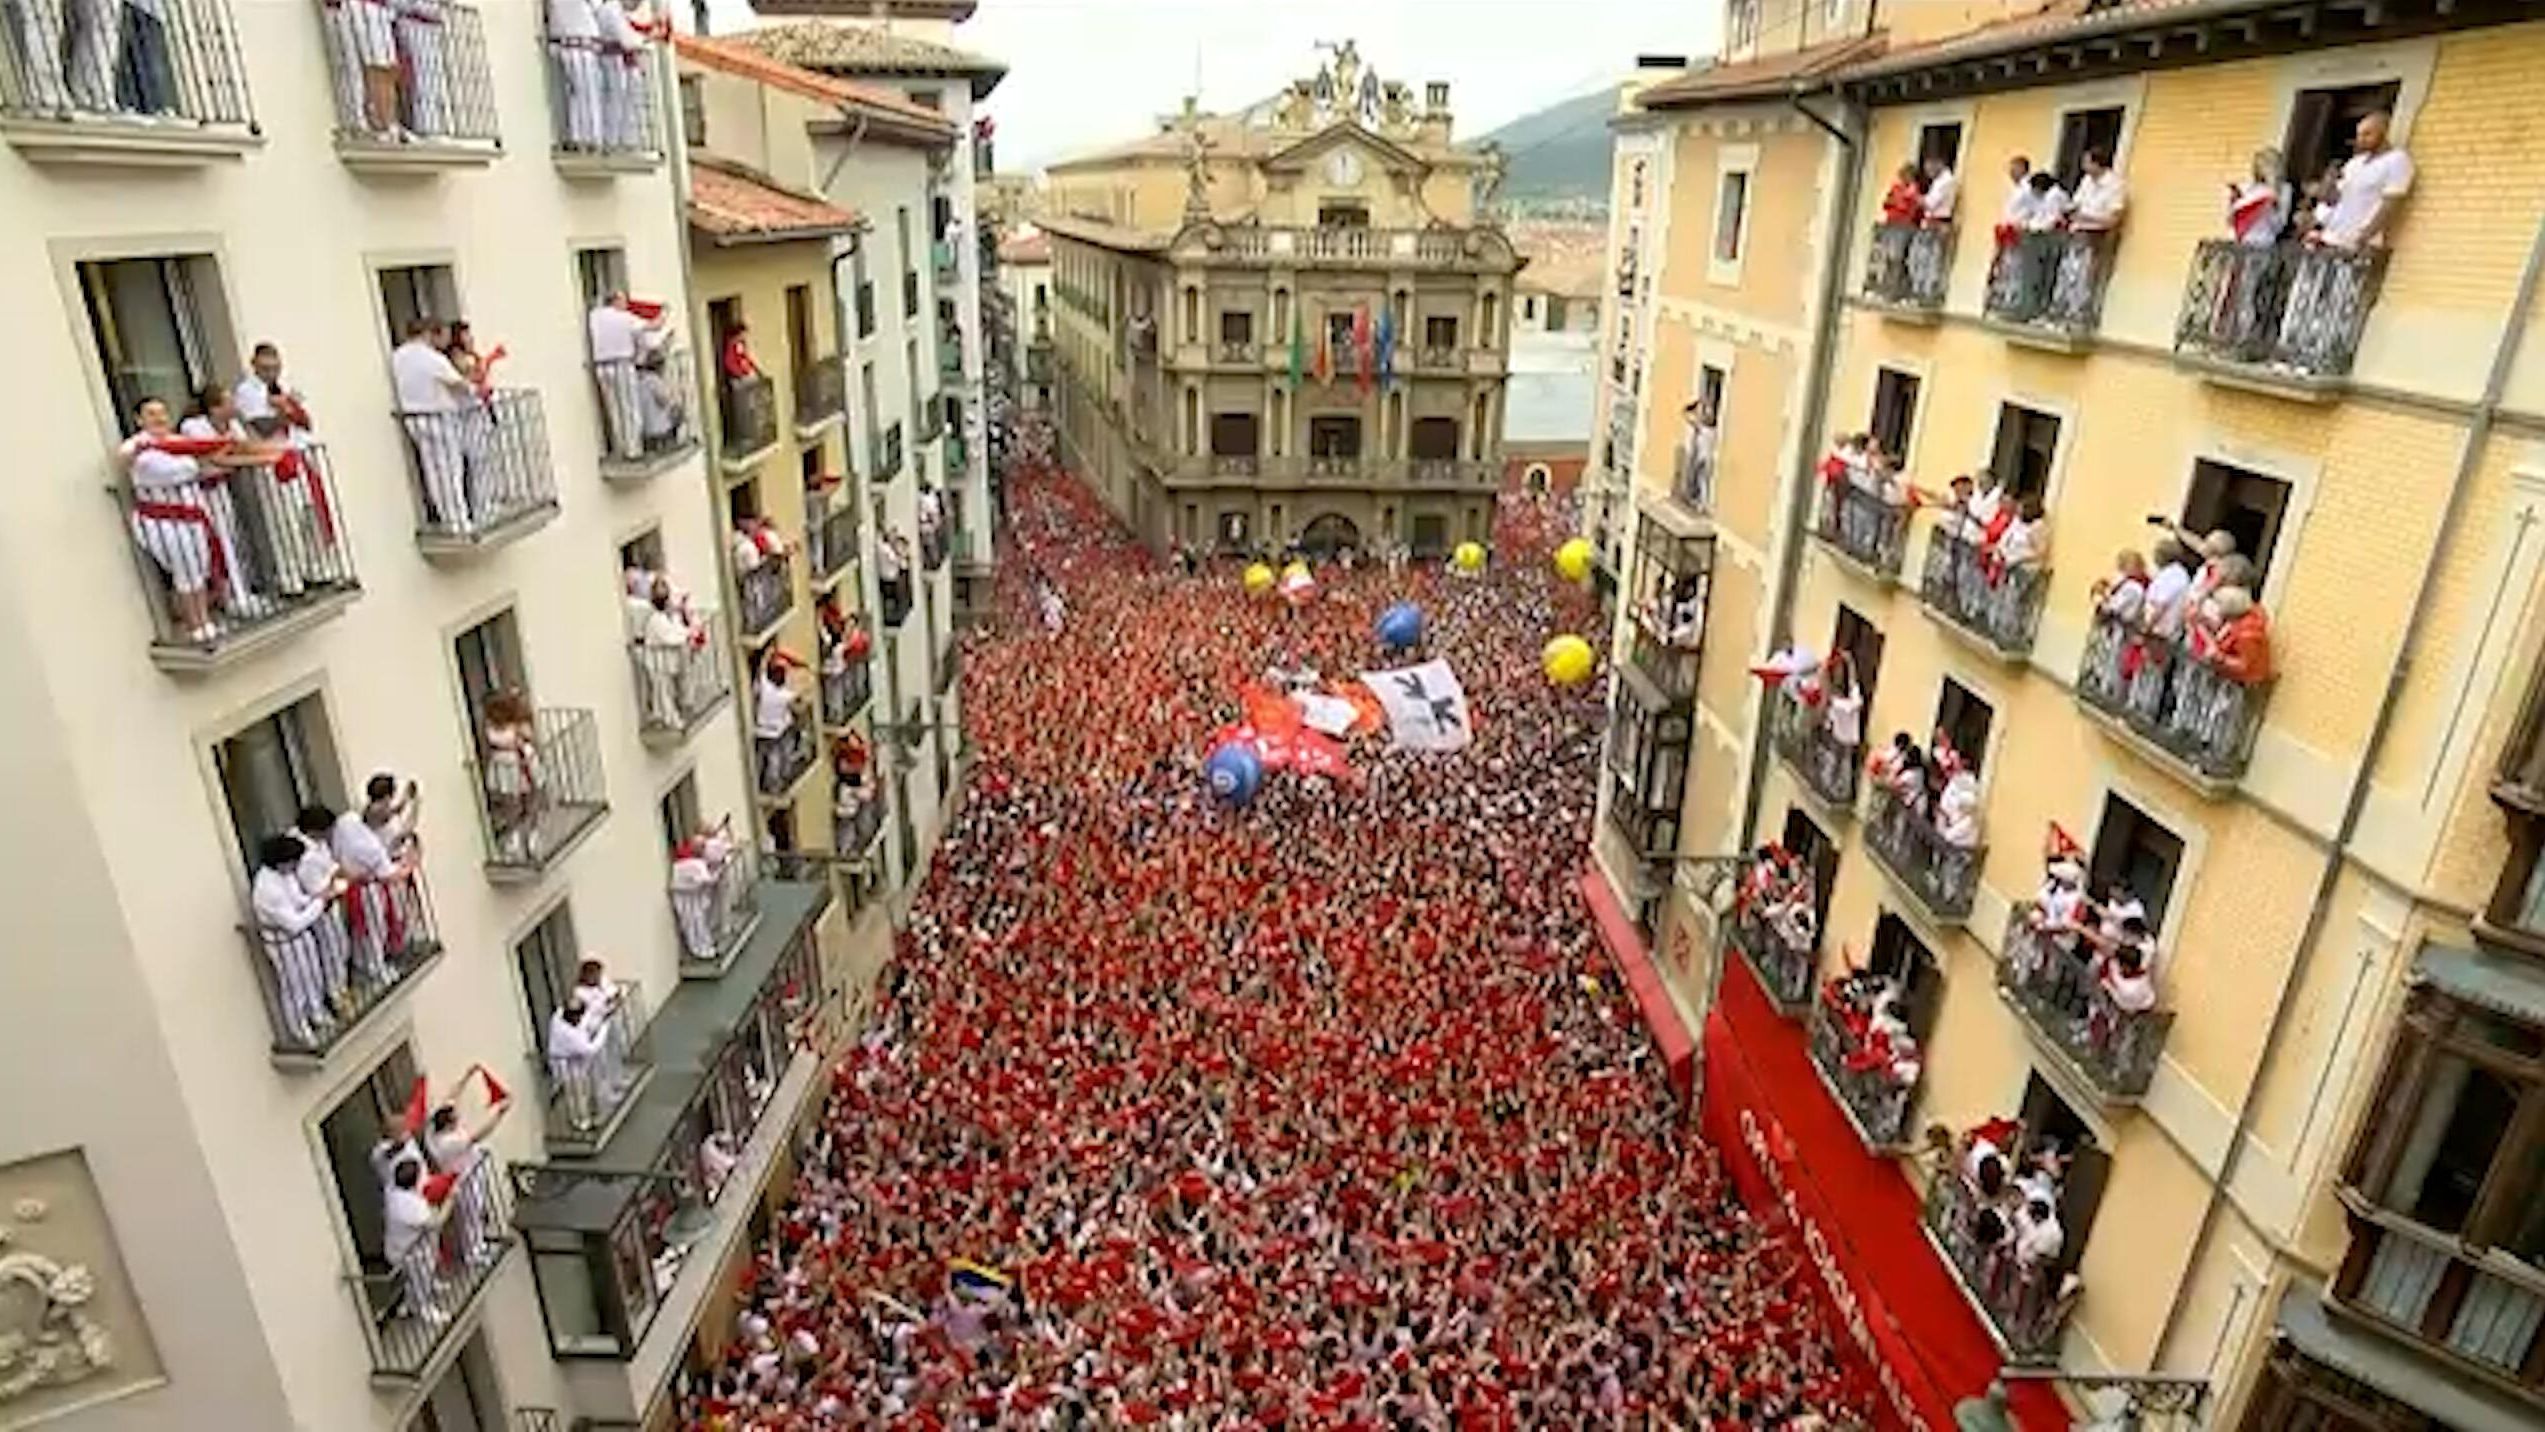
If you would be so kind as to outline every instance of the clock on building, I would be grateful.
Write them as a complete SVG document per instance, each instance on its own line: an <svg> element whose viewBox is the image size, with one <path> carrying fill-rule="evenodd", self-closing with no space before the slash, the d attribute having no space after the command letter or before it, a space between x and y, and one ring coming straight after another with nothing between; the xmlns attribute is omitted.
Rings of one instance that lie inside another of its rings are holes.
<svg viewBox="0 0 2545 1432"><path fill-rule="evenodd" d="M1330 155L1325 166L1328 180L1337 186L1348 187L1357 185L1362 178L1363 168L1358 152L1350 148L1339 148Z"/></svg>

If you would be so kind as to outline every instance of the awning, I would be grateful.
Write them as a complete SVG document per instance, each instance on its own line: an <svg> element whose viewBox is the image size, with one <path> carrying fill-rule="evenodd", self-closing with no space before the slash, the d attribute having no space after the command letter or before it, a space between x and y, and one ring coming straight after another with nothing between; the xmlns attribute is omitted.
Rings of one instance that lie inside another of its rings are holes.
<svg viewBox="0 0 2545 1432"><path fill-rule="evenodd" d="M1811 1067L1801 1026L1778 1015L1744 961L1724 958L1705 1034L1703 1125L1747 1205L1781 1209L1796 1227L1813 1266L1809 1281L1831 1312L1842 1347L1877 1385L1879 1426L1951 1429L1955 1402L1983 1394L2002 1364L1995 1340L1921 1230L1921 1200L1895 1160L1869 1152ZM2028 1380L2009 1383L2009 1411L2026 1432L2066 1432L2071 1418L2050 1384Z"/></svg>
<svg viewBox="0 0 2545 1432"><path fill-rule="evenodd" d="M2293 1347L2310 1359L2369 1385L2463 1432L2534 1432L2540 1423L2536 1413L2508 1395L2494 1391L2395 1340L2329 1312L2317 1285L2293 1280L2281 1300L2277 1328Z"/></svg>
<svg viewBox="0 0 2545 1432"><path fill-rule="evenodd" d="M2417 973L2453 998L2531 1025L2545 1025L2545 970L2532 960L2505 955L2484 947L2469 948L2431 943L2423 945L2416 962Z"/></svg>
<svg viewBox="0 0 2545 1432"><path fill-rule="evenodd" d="M1671 1088L1683 1102L1693 1096L1696 1055L1695 1043L1653 962L1641 935L1601 873L1595 868L1586 871L1578 881L1604 943L1623 983L1634 998L1661 1055Z"/></svg>

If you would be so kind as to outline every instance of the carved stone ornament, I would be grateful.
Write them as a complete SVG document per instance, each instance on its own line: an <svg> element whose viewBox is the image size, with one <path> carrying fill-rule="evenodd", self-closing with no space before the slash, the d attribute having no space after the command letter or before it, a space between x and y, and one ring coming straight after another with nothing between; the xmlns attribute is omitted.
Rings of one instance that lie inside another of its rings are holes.
<svg viewBox="0 0 2545 1432"><path fill-rule="evenodd" d="M96 1292L96 1280L83 1264L62 1265L31 1251L0 1255L0 1407L40 1390L74 1384L107 1370L113 1363L113 1344L106 1330L84 1311Z"/></svg>

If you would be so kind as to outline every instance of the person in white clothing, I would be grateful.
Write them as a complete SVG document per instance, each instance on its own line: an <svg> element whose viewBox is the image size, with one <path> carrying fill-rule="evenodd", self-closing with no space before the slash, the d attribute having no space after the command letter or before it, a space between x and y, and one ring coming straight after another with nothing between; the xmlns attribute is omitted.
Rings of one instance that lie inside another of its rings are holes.
<svg viewBox="0 0 2545 1432"><path fill-rule="evenodd" d="M579 998L570 998L553 1012L546 1031L545 1054L549 1075L566 1108L568 1120L579 1130L588 1130L598 1124L609 1103L598 1076L607 1032L607 1016L586 1006Z"/></svg>
<svg viewBox="0 0 2545 1432"><path fill-rule="evenodd" d="M671 899L684 955L691 960L711 963L717 960L726 922L724 874L734 855L729 818L715 827L692 834L675 847L671 873Z"/></svg>
<svg viewBox="0 0 2545 1432"><path fill-rule="evenodd" d="M688 712L701 708L709 692L701 687L712 680L712 662L703 657L703 634L680 616L670 580L654 574L648 582L637 637L637 659L643 684L645 724L654 728L678 731L685 726Z"/></svg>
<svg viewBox="0 0 2545 1432"><path fill-rule="evenodd" d="M2119 227L2126 205L2126 184L2111 164L2109 154L2098 148L2088 148L2082 157L2082 174L2076 189L2069 219L2072 232L2107 232Z"/></svg>
<svg viewBox="0 0 2545 1432"><path fill-rule="evenodd" d="M557 101L562 109L563 146L570 151L596 152L602 149L605 132L602 35L596 0L546 0L546 27L551 60L558 78Z"/></svg>
<svg viewBox="0 0 2545 1432"><path fill-rule="evenodd" d="M688 423L688 394L674 379L668 355L659 345L640 356L636 365L641 440L649 452L678 443Z"/></svg>
<svg viewBox="0 0 2545 1432"><path fill-rule="evenodd" d="M66 77L72 109L83 113L114 114L127 109L118 94L118 81L125 64L125 29L123 23L123 0L64 0Z"/></svg>
<svg viewBox="0 0 2545 1432"><path fill-rule="evenodd" d="M352 948L346 912L352 881L333 854L332 836L337 814L322 804L304 806L296 816L295 831L304 849L295 873L306 893L335 903L328 917L308 931L323 967L330 1001L341 1006L356 994L348 978ZM362 997L375 996L387 981L367 982Z"/></svg>
<svg viewBox="0 0 2545 1432"><path fill-rule="evenodd" d="M400 138L400 72L395 34L396 0L323 0L340 129L361 132L379 140Z"/></svg>
<svg viewBox="0 0 2545 1432"><path fill-rule="evenodd" d="M232 569L244 563L228 501L214 499L227 474L210 460L231 446L227 439L187 439L175 430L167 403L157 398L144 398L133 411L137 431L117 450L133 488L131 530L136 542L166 579L176 635L180 640L209 644L223 634L213 615L216 598L226 604L231 596Z"/></svg>
<svg viewBox="0 0 2545 1432"><path fill-rule="evenodd" d="M589 348L604 414L612 455L626 460L641 457L645 451L642 389L638 369L639 361L659 345L665 333L660 317L649 321L632 310L625 292L611 292L589 311L587 322Z"/></svg>
<svg viewBox="0 0 2545 1432"><path fill-rule="evenodd" d="M379 986L394 978L390 961L426 932L410 927L421 908L414 899L412 880L419 856L412 823L416 789L411 781L402 789L394 775L376 772L366 785L364 805L335 817L327 837L331 852L350 883L345 906L354 970Z"/></svg>
<svg viewBox="0 0 2545 1432"><path fill-rule="evenodd" d="M276 983L274 1003L283 1034L303 1049L317 1049L335 1023L322 928L335 918L334 902L342 893L341 881L313 892L304 888L299 873L306 850L298 836L280 833L266 838L258 849L258 867L251 881L250 901L263 949L274 971Z"/></svg>
<svg viewBox="0 0 2545 1432"><path fill-rule="evenodd" d="M448 1210L447 1202L437 1205L427 1196L424 1159L409 1152L395 1158L383 1195L383 1257L398 1272L410 1316L433 1328L448 1321L448 1312L439 1305L437 1271L439 1248L438 1234Z"/></svg>
<svg viewBox="0 0 2545 1432"><path fill-rule="evenodd" d="M446 1103L432 1109L423 1138L423 1154L435 1171L451 1180L447 1211L456 1241L455 1255L472 1268L482 1268L493 1261L503 1234L491 1185L497 1171L485 1165L484 1144L509 1111L509 1096L493 1105L485 1121L473 1129L462 1124L456 1106Z"/></svg>
<svg viewBox="0 0 2545 1432"><path fill-rule="evenodd" d="M2000 229L2001 241L2005 233L2024 229L2024 216L2029 212L2030 181L2032 170L2028 157L2018 154L2010 157L2007 164L2008 188L2001 205Z"/></svg>
<svg viewBox="0 0 2545 1432"><path fill-rule="evenodd" d="M423 480L429 519L440 528L462 534L474 531L476 521L465 486L467 446L462 424L464 411L477 401L475 391L444 351L449 334L445 322L428 316L408 323L404 341L391 353L394 396Z"/></svg>
<svg viewBox="0 0 2545 1432"><path fill-rule="evenodd" d="M2016 1210L2013 1220L2015 1254L2020 1263L2028 1268L2046 1268L2058 1260L2064 1248L2064 1234L2052 1203L2040 1197L2032 1197Z"/></svg>
<svg viewBox="0 0 2545 1432"><path fill-rule="evenodd" d="M782 795L790 784L789 773L793 751L804 744L803 726L796 695L786 683L793 661L773 645L759 653L753 689L753 724L760 792L768 796Z"/></svg>
<svg viewBox="0 0 2545 1432"><path fill-rule="evenodd" d="M1954 221L1959 182L1958 176L1943 156L1929 156L1922 166L1927 180L1921 202L1921 221L1930 226L1948 226Z"/></svg>
<svg viewBox="0 0 2545 1432"><path fill-rule="evenodd" d="M397 0L394 33L395 44L406 85L402 137L451 137L455 129L451 100L452 89L446 67L444 34L449 12L443 0Z"/></svg>
<svg viewBox="0 0 2545 1432"><path fill-rule="evenodd" d="M2398 202L2408 195L2416 172L2408 153L2390 143L2391 116L2381 109L2360 118L2355 133L2354 152L2341 168L2338 188L2329 213L2310 236L2310 243L2348 251L2383 245Z"/></svg>
<svg viewBox="0 0 2545 1432"><path fill-rule="evenodd" d="M647 44L645 35L632 20L620 0L591 0L600 42L598 54L603 146L613 152L635 152L644 147L644 120L648 96L644 81Z"/></svg>
<svg viewBox="0 0 2545 1432"><path fill-rule="evenodd" d="M231 389L216 384L203 387L195 396L194 409L177 427L177 436L195 445L221 445L198 459L205 466L227 472L228 479L205 490L206 506L232 536L223 597L231 616L252 619L270 614L274 606L265 594L283 586L284 565L278 558L265 515L272 507L273 467L283 451L279 444L253 441L237 411ZM296 595L300 585L296 574L289 591Z"/></svg>

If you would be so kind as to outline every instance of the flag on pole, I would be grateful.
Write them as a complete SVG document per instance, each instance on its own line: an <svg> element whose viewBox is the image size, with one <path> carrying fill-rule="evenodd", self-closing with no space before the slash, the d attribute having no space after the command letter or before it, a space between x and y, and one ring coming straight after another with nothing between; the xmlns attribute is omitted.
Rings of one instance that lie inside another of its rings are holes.
<svg viewBox="0 0 2545 1432"><path fill-rule="evenodd" d="M1358 385L1365 394L1371 389L1374 378L1372 316L1368 305L1364 303L1356 306L1353 328L1354 366Z"/></svg>
<svg viewBox="0 0 2545 1432"><path fill-rule="evenodd" d="M1321 321L1315 355L1315 375L1320 384L1332 384L1335 372L1331 338L1331 325Z"/></svg>
<svg viewBox="0 0 2545 1432"><path fill-rule="evenodd" d="M1375 344L1376 352L1376 365L1379 381L1383 384L1392 384L1395 337L1393 304L1383 306L1378 319Z"/></svg>
<svg viewBox="0 0 2545 1432"><path fill-rule="evenodd" d="M1294 393L1302 380L1306 365L1303 335L1304 314L1302 305L1293 311L1289 339L1289 382Z"/></svg>

